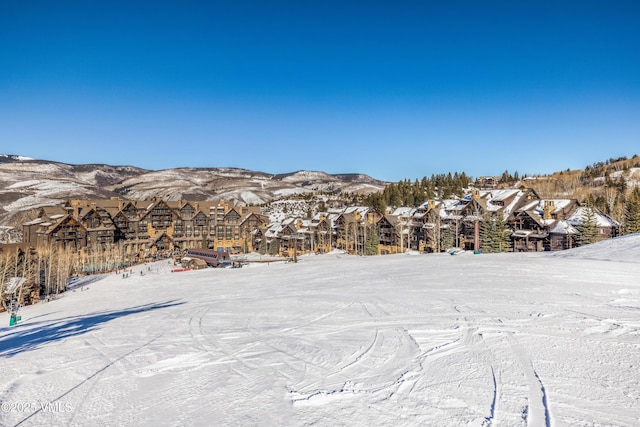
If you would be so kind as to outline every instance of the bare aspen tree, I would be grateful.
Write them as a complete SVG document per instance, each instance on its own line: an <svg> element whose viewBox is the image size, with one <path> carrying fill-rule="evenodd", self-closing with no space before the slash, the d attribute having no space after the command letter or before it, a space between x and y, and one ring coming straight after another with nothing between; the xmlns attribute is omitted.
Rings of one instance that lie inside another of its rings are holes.
<svg viewBox="0 0 640 427"><path fill-rule="evenodd" d="M0 300L3 302L0 305L0 309L4 311L6 309L5 304L5 283L8 273L8 268L11 263L10 258L10 254L3 252L0 256Z"/></svg>

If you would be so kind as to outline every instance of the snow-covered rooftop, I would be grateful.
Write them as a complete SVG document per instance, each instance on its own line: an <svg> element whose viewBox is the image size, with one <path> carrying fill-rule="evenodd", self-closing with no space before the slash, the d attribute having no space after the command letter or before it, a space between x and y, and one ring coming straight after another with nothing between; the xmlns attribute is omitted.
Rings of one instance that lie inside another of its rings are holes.
<svg viewBox="0 0 640 427"><path fill-rule="evenodd" d="M594 209L593 215L598 227L616 227L620 225L617 221L614 220L610 217ZM579 207L567 220L568 223L574 226L582 224L587 216L588 212L591 208L585 207Z"/></svg>
<svg viewBox="0 0 640 427"><path fill-rule="evenodd" d="M573 235L578 234L578 231L570 224L566 221L565 220L561 220L557 222L557 223L550 231L550 233L558 234L562 234Z"/></svg>

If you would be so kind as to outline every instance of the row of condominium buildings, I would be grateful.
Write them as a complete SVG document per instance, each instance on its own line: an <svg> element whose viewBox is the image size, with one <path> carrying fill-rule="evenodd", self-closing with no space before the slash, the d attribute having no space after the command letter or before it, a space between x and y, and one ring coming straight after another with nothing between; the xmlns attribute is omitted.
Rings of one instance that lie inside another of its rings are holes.
<svg viewBox="0 0 640 427"><path fill-rule="evenodd" d="M478 224L492 215L499 216L508 224L511 241L506 251L553 251L575 247L580 223L584 220L586 207L571 199L541 199L532 189L473 190L465 197L453 200L430 200L416 208L394 208L383 214L361 205L315 213L312 217L292 215L272 221L259 206L243 206L223 201L170 201L159 198L142 201L126 200L119 198L99 200L70 200L59 206L44 207L39 210L37 217L23 225L23 242L31 246L54 245L87 253L116 247L135 260L161 256L195 247L222 249L232 253L263 252L288 256L306 252L324 253L337 249L356 254L364 254L374 232L377 252L382 254L408 251L439 252L453 246L471 250L479 249ZM595 209L599 239L614 237L620 233L620 223Z"/></svg>

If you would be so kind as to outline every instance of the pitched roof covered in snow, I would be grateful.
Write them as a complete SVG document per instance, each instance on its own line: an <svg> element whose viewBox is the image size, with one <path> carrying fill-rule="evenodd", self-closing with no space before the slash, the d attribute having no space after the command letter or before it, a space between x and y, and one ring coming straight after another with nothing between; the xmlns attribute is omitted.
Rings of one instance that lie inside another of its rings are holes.
<svg viewBox="0 0 640 427"><path fill-rule="evenodd" d="M557 234L574 235L578 234L578 231L570 224L566 221L564 220L560 220L555 225L550 231L551 234Z"/></svg>
<svg viewBox="0 0 640 427"><path fill-rule="evenodd" d="M574 226L583 224L585 219L589 213L588 210L593 209L594 217L596 221L598 227L603 228L610 228L619 227L620 223L616 221L612 218L602 212L598 209L586 207L579 207L567 220L568 223Z"/></svg>

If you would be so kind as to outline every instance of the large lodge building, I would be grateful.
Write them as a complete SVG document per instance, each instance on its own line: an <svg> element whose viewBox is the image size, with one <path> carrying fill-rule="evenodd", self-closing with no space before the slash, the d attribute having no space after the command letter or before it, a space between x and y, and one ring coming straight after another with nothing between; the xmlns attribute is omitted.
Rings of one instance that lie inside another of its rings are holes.
<svg viewBox="0 0 640 427"><path fill-rule="evenodd" d="M240 206L222 201L167 201L159 198L143 201L134 201L117 198L102 200L70 200L60 206L41 208L37 218L23 225L24 242L33 247L55 243L59 247L72 249L89 254L93 251L117 247L132 259L143 259L193 248L221 249L231 253L266 252L288 256L305 252L325 253L337 248L355 254L366 254L368 238L376 232L378 253L385 254L413 250L425 252L440 252L446 250L448 245L470 250L479 249L478 233L479 225L487 216L500 215L507 223L511 231L511 246L505 251L545 251L566 249L576 246L578 227L584 219L586 209L575 200L552 199L542 200L532 189L474 190L464 198L452 200L430 200L417 208L399 208L382 215L366 207L352 207L318 213L311 218L292 216L272 223L256 206ZM620 232L620 224L594 208L599 240L617 236ZM449 234L449 242L442 237Z"/></svg>
<svg viewBox="0 0 640 427"><path fill-rule="evenodd" d="M259 230L267 226L267 218L260 214L260 207L238 206L230 205L224 202L190 201L167 201L159 198L145 201L128 201L116 198L105 200L69 200L63 206L45 207L41 208L37 218L23 225L23 241L35 247L56 242L59 247L88 252L98 249L106 249L118 244L124 252L134 258L145 258L197 247L221 248L233 252L258 250L260 235Z"/></svg>

